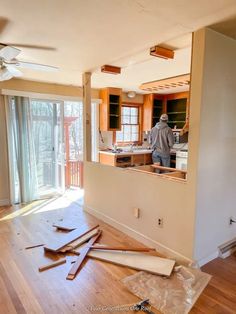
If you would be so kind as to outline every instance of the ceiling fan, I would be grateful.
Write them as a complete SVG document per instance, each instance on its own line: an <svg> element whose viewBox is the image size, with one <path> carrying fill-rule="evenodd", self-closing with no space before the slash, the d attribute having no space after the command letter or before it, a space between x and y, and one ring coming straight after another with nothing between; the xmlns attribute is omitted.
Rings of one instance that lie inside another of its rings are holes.
<svg viewBox="0 0 236 314"><path fill-rule="evenodd" d="M19 77L23 75L21 71L17 68L26 68L34 70L49 71L57 71L58 69L57 67L46 65L28 62L21 61L15 58L20 54L21 50L12 46L4 45L5 44L0 44L0 81L3 81L8 80L14 77Z"/></svg>

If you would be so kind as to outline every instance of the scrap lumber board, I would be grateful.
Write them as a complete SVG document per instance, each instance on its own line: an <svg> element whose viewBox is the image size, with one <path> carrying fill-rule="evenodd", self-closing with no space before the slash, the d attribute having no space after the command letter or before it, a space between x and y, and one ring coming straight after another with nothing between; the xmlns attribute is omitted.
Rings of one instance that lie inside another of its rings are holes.
<svg viewBox="0 0 236 314"><path fill-rule="evenodd" d="M60 249L81 237L93 230L97 228L98 228L99 225L97 225L89 229L88 228L87 226L83 226L79 229L75 229L75 230L70 232L60 239L62 240L59 240L52 244L46 245L44 248L45 251L49 251L56 252L60 251Z"/></svg>
<svg viewBox="0 0 236 314"><path fill-rule="evenodd" d="M92 250L88 252L88 256L96 259L108 262L122 266L133 268L133 269L146 271L151 273L166 276L170 276L176 261L173 260L159 257L140 253L136 252L128 252L114 251Z"/></svg>
<svg viewBox="0 0 236 314"><path fill-rule="evenodd" d="M51 263L48 264L40 267L37 269L41 272L49 269L63 264L66 263L66 259L61 259L61 260Z"/></svg>
<svg viewBox="0 0 236 314"><path fill-rule="evenodd" d="M61 248L59 252L64 253L68 251L70 251L76 249L76 248L89 240L99 232L99 229L97 228L95 229L94 229L78 239L70 243L71 244L64 246L66 247Z"/></svg>
<svg viewBox="0 0 236 314"><path fill-rule="evenodd" d="M99 233L89 240L89 241L85 247L81 250L79 258L77 260L72 267L67 276L66 279L71 280L73 280L80 269L82 264L90 250L92 245L95 243L102 233L101 229L100 231L99 229Z"/></svg>
<svg viewBox="0 0 236 314"><path fill-rule="evenodd" d="M57 230L68 231L72 231L76 229L81 228L77 225L69 224L64 225L66 224L60 223L53 223L53 225L51 225L57 229Z"/></svg>
<svg viewBox="0 0 236 314"><path fill-rule="evenodd" d="M96 250L108 250L123 251L127 251L142 252L146 252L155 251L155 248L149 248L133 247L129 247L113 246L102 245L98 245L94 244L96 245L91 246L91 249Z"/></svg>

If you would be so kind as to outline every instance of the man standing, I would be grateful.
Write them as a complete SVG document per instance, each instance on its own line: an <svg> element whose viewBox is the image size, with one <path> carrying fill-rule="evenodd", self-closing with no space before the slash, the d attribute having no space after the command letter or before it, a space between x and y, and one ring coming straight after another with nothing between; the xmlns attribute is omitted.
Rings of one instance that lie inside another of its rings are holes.
<svg viewBox="0 0 236 314"><path fill-rule="evenodd" d="M166 114L162 114L160 118L160 122L159 122L151 129L149 141L153 150L152 157L153 163L159 163L159 165L166 167L170 167L170 150L174 144L174 137L173 133L171 129L167 124L168 120L168 115Z"/></svg>

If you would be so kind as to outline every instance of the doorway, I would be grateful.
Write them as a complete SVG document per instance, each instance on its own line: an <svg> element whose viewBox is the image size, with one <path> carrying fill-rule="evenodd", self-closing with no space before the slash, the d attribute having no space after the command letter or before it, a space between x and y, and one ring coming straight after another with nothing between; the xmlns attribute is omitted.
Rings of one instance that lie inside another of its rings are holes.
<svg viewBox="0 0 236 314"><path fill-rule="evenodd" d="M34 144L37 174L38 195L40 198L56 194L61 194L65 191L64 168L64 138L63 134L64 116L63 103L58 101L51 101L32 99L30 102L30 107L32 119L32 131Z"/></svg>

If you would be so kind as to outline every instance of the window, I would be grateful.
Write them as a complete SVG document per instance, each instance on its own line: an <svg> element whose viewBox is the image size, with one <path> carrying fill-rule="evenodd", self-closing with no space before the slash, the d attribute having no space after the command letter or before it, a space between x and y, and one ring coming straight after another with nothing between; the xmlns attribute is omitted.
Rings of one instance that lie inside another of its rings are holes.
<svg viewBox="0 0 236 314"><path fill-rule="evenodd" d="M138 142L140 139L140 132L139 111L139 106L122 105L121 118L121 131L117 131L116 134L116 142Z"/></svg>

